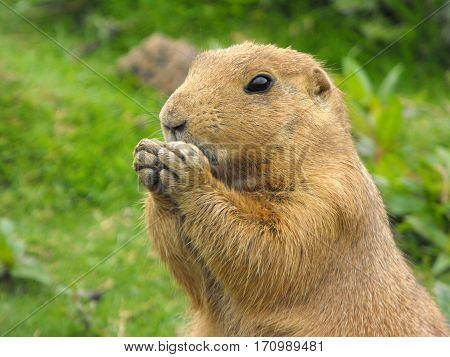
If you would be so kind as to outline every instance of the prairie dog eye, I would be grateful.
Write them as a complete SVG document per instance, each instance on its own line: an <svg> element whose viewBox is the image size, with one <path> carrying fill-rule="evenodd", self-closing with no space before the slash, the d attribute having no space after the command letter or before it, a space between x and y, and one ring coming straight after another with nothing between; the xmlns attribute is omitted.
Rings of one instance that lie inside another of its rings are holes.
<svg viewBox="0 0 450 357"><path fill-rule="evenodd" d="M269 75L265 74L261 74L256 76L252 79L250 81L245 87L244 89L246 93L250 94L255 93L259 93L268 91L271 87L273 83L272 79Z"/></svg>

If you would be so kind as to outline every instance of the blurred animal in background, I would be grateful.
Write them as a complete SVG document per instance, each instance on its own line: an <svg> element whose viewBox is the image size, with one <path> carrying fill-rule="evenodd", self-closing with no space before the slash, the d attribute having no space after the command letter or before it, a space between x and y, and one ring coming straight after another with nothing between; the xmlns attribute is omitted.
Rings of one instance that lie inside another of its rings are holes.
<svg viewBox="0 0 450 357"><path fill-rule="evenodd" d="M159 33L155 33L147 38L140 44L119 60L119 70L123 73L130 72L137 76L142 83L152 87L166 94L170 94L183 83L192 62L197 54L197 50L186 42L182 40L173 40Z"/></svg>

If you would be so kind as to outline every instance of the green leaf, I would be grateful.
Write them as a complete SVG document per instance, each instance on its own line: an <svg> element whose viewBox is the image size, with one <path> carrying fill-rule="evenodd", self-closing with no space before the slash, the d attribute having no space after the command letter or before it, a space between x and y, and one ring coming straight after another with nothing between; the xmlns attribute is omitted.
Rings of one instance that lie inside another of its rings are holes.
<svg viewBox="0 0 450 357"><path fill-rule="evenodd" d="M436 245L441 249L445 251L449 251L449 238L440 230L434 225L432 219L424 215L420 216L412 215L406 218L406 221L411 225L413 229L425 238Z"/></svg>
<svg viewBox="0 0 450 357"><path fill-rule="evenodd" d="M345 86L348 91L348 94L352 96L355 100L360 101L364 103L369 103L372 97L373 91L371 82L369 78L363 68L352 58L347 56L343 60L342 64L345 77L341 83L346 85Z"/></svg>
<svg viewBox="0 0 450 357"><path fill-rule="evenodd" d="M24 244L16 236L12 222L6 218L2 218L0 221L0 262L10 273L13 278L20 279L31 280L46 285L50 284L51 280L47 273L43 270L36 260L26 255Z"/></svg>
<svg viewBox="0 0 450 357"><path fill-rule="evenodd" d="M41 284L46 285L51 285L51 280L49 276L34 259L28 257L24 259L11 270L11 276L16 279L22 279L34 281Z"/></svg>
<svg viewBox="0 0 450 357"><path fill-rule="evenodd" d="M402 72L403 72L403 66L400 64L398 64L392 68L386 76L380 86L378 90L378 94L383 101L386 101L390 96L394 94L394 90Z"/></svg>
<svg viewBox="0 0 450 357"><path fill-rule="evenodd" d="M373 128L372 123L369 118L368 113L364 109L362 105L355 101L349 101L349 114L352 122L353 130L360 135L364 135L370 137L372 140Z"/></svg>
<svg viewBox="0 0 450 357"><path fill-rule="evenodd" d="M450 319L450 286L442 282L437 281L434 286L434 290L436 295L437 301L442 311L447 318L448 319Z"/></svg>
<svg viewBox="0 0 450 357"><path fill-rule="evenodd" d="M14 266L15 262L13 251L9 244L8 243L5 236L0 232L0 266L2 265L9 269Z"/></svg>
<svg viewBox="0 0 450 357"><path fill-rule="evenodd" d="M444 253L440 253L442 254L439 254L432 268L432 272L436 275L439 275L444 272L449 270L450 268L450 256Z"/></svg>
<svg viewBox="0 0 450 357"><path fill-rule="evenodd" d="M376 163L374 170L374 174L385 177L391 184L397 184L400 178L404 176L405 172L407 172L408 168L407 164L404 159L400 156L392 153L387 153L382 156L380 161ZM401 192L401 190L398 190L396 186L396 192Z"/></svg>
<svg viewBox="0 0 450 357"><path fill-rule="evenodd" d="M7 218L2 218L0 221L0 264L9 269L10 269L15 265L16 261L15 257L18 249L14 247L14 229L12 224Z"/></svg>
<svg viewBox="0 0 450 357"><path fill-rule="evenodd" d="M389 212L398 216L410 214L421 210L426 209L426 204L422 198L414 196L410 194L403 194L397 191L394 195L387 197L387 201L389 206Z"/></svg>
<svg viewBox="0 0 450 357"><path fill-rule="evenodd" d="M403 128L403 117L402 112L403 108L397 98L391 98L388 104L382 107L382 110L377 113L376 120L376 126L377 144L381 146L385 151L390 151L394 147L396 143L400 142L403 135L402 126Z"/></svg>

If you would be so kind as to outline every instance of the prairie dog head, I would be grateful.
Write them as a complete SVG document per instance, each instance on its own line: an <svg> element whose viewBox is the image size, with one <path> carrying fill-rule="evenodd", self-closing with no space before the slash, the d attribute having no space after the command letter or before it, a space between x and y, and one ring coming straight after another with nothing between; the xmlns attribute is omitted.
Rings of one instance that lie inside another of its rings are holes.
<svg viewBox="0 0 450 357"><path fill-rule="evenodd" d="M196 144L201 148L212 146L216 148L221 147L220 153L212 155L218 166L236 159L236 155L240 157L242 166L242 156L249 158L248 150L265 146L280 148L294 145L300 149L307 146L319 150L318 146L328 138L349 134L345 110L340 93L321 66L312 56L289 49L283 49L270 45L262 45L246 42L226 49L213 50L202 53L193 62L186 80L168 99L160 113L160 119L166 141L183 141ZM268 157L252 158L251 162L270 161ZM229 149L239 147L238 151Z"/></svg>

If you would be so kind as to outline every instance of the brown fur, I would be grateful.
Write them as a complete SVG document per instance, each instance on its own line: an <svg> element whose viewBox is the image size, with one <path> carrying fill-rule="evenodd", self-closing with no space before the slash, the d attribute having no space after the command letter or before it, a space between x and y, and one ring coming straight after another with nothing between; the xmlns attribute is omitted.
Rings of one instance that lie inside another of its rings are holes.
<svg viewBox="0 0 450 357"><path fill-rule="evenodd" d="M188 334L195 336L439 336L447 334L446 322L429 295L418 283L394 242L379 192L358 157L352 142L345 106L341 94L317 62L311 56L288 49L245 43L231 48L201 53L193 64L186 80L167 101L159 116L164 126L187 120L186 131L175 136L165 129L166 143L144 139L135 150L135 167L143 183L151 190L145 206L149 230L162 259L189 295L192 305L192 321ZM242 88L258 73L270 73L276 80L270 92L247 95ZM204 143L211 143L222 149L210 156ZM239 150L230 149L224 142L236 144ZM242 170L251 164L257 171ZM273 148L267 152L260 149L267 146ZM209 163L198 147L210 158Z"/></svg>

